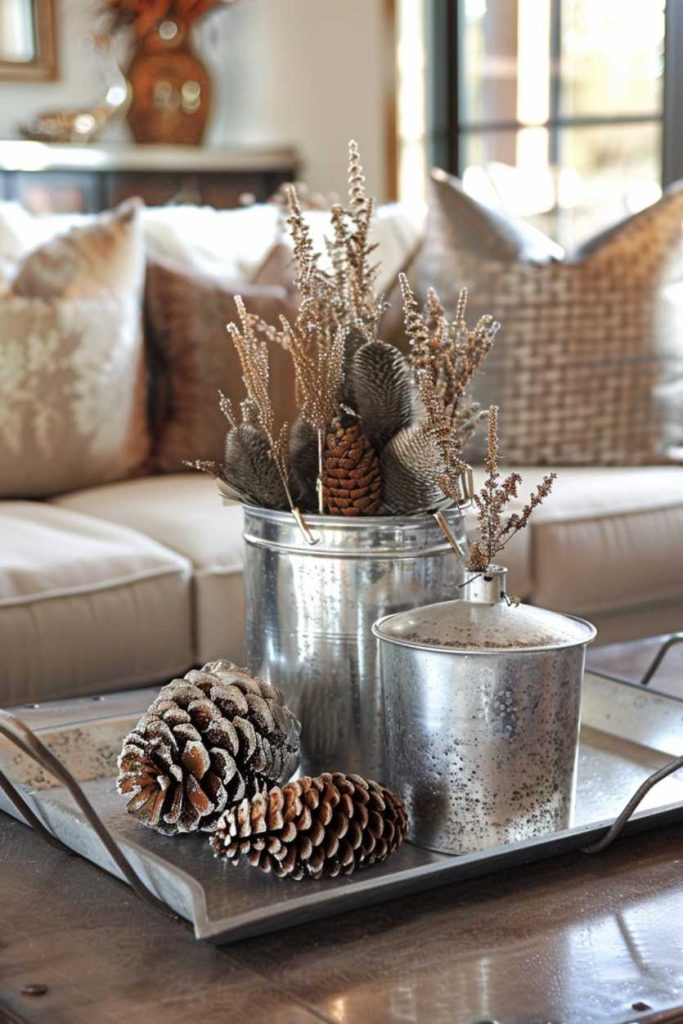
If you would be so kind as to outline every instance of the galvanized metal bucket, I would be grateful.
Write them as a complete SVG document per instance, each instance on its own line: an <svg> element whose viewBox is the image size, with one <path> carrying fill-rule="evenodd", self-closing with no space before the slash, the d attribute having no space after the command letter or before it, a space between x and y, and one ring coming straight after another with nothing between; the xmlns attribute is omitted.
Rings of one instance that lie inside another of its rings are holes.
<svg viewBox="0 0 683 1024"><path fill-rule="evenodd" d="M468 597L382 618L373 629L379 642L386 731L386 783L405 799L409 816L409 838L418 845L446 853L465 854L570 827L577 758L581 688L586 646L596 635L595 627L582 620L511 602L505 594L506 569L492 566L487 575L474 576L464 589Z"/></svg>
<svg viewBox="0 0 683 1024"><path fill-rule="evenodd" d="M383 718L377 649L371 628L377 618L390 612L455 596L464 577L463 559L450 547L433 516L350 518L306 515L306 523L317 542L308 544L292 514L244 506L244 536L246 544L245 582L247 663L251 671L280 687L302 723L302 772L332 770L355 772L383 781ZM444 516L459 543L465 545L462 516L456 508Z"/></svg>

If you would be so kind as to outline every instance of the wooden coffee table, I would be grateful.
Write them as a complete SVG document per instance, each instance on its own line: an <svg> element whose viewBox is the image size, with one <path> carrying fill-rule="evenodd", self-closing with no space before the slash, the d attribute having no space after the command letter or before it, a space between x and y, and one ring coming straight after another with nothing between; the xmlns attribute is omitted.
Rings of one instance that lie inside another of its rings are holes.
<svg viewBox="0 0 683 1024"><path fill-rule="evenodd" d="M89 863L53 847L19 823L0 814L0 1020L48 1024L225 1024L315 1024L374 1024L420 1022L427 1024L577 1024L642 1022L654 1024L683 1021L683 824L624 839L599 856L571 855L401 899L386 904L219 949L196 943L188 926L142 903L128 888ZM634 679L656 649L652 641L592 651L591 666ZM657 688L680 685L683 647L671 650Z"/></svg>

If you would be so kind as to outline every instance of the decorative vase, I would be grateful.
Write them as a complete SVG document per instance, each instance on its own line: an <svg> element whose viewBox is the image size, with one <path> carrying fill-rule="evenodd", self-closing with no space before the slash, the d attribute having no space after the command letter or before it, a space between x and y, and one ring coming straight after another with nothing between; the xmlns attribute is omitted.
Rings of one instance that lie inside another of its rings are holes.
<svg viewBox="0 0 683 1024"><path fill-rule="evenodd" d="M302 723L302 772L314 775L323 770L353 772L382 781L384 777L383 710L376 643L371 631L374 621L381 615L423 603L453 597L464 577L464 561L449 545L432 515L352 518L306 515L306 523L318 543L307 544L292 514L244 506L246 634L247 663L254 673L281 688L289 705ZM455 537L465 546L462 516L456 508L444 515Z"/></svg>
<svg viewBox="0 0 683 1024"><path fill-rule="evenodd" d="M578 745L580 700L586 646L596 636L596 629L586 621L510 601L504 592L507 569L492 565L486 573L473 574L463 590L467 597L385 617L376 623L373 631L379 640L382 684L386 711L386 783L402 795L408 810L410 839L418 845L444 853L465 854L561 830L570 827Z"/></svg>
<svg viewBox="0 0 683 1024"><path fill-rule="evenodd" d="M209 72L192 47L187 27L180 19L163 21L153 30L140 39L127 71L130 95L127 119L136 143L199 145L202 141L211 106L212 84Z"/></svg>

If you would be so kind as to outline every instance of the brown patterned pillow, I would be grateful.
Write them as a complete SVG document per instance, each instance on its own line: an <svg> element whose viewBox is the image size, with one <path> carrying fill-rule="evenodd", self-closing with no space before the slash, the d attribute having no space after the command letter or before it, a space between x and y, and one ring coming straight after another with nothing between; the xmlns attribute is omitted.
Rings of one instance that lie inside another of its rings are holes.
<svg viewBox="0 0 683 1024"><path fill-rule="evenodd" d="M148 455L149 441L147 425L141 306L144 266L144 247L137 213L133 210L80 229L77 237L65 236L31 253L18 272L13 290L0 297L0 497L42 497L127 477L138 471ZM58 250L65 257L61 271L55 254ZM70 260L68 252L81 254Z"/></svg>
<svg viewBox="0 0 683 1024"><path fill-rule="evenodd" d="M291 317L294 313L283 288L247 285L238 289L224 287L179 267L157 262L148 265L146 292L148 341L156 368L157 393L156 398L154 466L162 472L175 472L184 469L184 461L200 458L221 460L227 424L218 407L218 390L223 391L237 406L245 396L239 360L226 330L226 324L237 319L235 295L241 294L249 311L257 314L270 323L277 324L280 315ZM291 422L295 414L293 382L290 357L278 345L271 347L271 376L275 384L273 401L276 417Z"/></svg>
<svg viewBox="0 0 683 1024"><path fill-rule="evenodd" d="M452 313L461 286L469 288L469 319L489 311L503 323L476 397L484 404L500 403L504 416L505 457L516 464L646 464L664 460L666 447L683 439L683 334L681 330L681 224L683 217L683 189L670 190L660 201L592 240L569 259L558 258L557 247L540 233L490 210L466 195L458 181L439 171L433 173L432 198L425 242L410 269L411 282L422 297L431 284Z"/></svg>

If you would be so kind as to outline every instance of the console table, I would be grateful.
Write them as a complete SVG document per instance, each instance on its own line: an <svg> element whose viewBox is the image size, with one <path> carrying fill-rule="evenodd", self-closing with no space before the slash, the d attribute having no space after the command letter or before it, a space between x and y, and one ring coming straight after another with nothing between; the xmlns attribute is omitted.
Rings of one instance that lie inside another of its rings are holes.
<svg viewBox="0 0 683 1024"><path fill-rule="evenodd" d="M247 198L259 201L267 199L282 183L296 179L299 163L297 152L290 147L220 149L184 146L138 145L79 146L50 144L28 141L0 141L0 199L18 201L34 213L98 212L137 195L148 205L163 205L173 202L205 204L220 208L234 207Z"/></svg>

